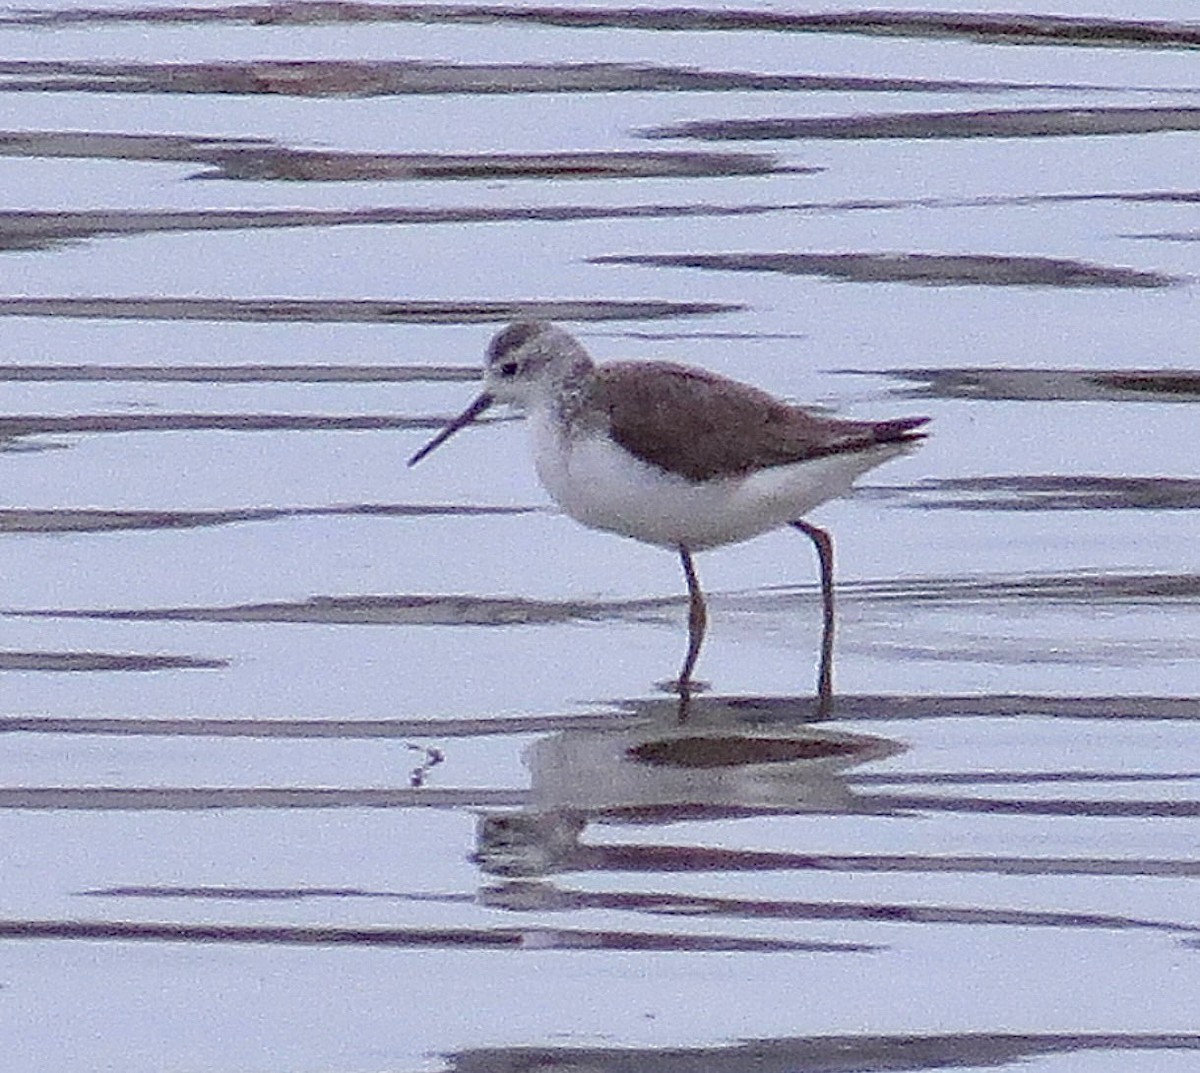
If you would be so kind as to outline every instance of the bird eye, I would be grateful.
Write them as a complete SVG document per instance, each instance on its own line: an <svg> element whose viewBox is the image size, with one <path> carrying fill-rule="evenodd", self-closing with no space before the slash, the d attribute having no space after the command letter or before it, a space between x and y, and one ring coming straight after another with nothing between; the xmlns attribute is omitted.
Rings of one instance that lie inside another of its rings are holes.
<svg viewBox="0 0 1200 1073"><path fill-rule="evenodd" d="M518 370L518 363L514 361L505 361L499 367L499 371L502 376L507 377L514 376Z"/></svg>

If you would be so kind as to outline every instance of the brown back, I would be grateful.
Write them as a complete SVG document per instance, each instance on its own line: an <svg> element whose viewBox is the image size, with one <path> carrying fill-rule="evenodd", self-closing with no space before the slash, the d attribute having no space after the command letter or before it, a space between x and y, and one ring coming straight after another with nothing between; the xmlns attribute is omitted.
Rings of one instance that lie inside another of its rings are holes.
<svg viewBox="0 0 1200 1073"><path fill-rule="evenodd" d="M619 362L597 367L593 401L608 415L610 433L615 441L641 460L694 481L742 475L757 469L803 461L827 455L868 449L882 443L918 440L924 434L911 431L927 418L910 418L880 422L848 421L820 417L779 400L761 390L703 370L662 362Z"/></svg>

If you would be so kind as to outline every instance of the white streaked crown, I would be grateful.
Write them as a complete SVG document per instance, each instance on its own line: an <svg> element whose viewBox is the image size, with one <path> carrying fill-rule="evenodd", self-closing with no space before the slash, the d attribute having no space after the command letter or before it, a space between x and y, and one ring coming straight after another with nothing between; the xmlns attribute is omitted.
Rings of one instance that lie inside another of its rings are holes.
<svg viewBox="0 0 1200 1073"><path fill-rule="evenodd" d="M494 336L487 350L484 377L485 391L497 402L510 404L519 409L529 409L541 399L553 394L572 376L586 375L592 368L592 361L583 346L566 331L550 323L537 321L520 321L510 325Z"/></svg>

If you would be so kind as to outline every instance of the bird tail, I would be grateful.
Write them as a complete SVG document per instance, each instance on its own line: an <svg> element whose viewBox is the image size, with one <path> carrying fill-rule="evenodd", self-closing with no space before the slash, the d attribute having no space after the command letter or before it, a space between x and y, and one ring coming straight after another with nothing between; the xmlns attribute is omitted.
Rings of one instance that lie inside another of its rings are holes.
<svg viewBox="0 0 1200 1073"><path fill-rule="evenodd" d="M918 430L930 421L929 417L921 416L894 419L875 422L873 428L875 442L879 444L916 442L924 439L927 433Z"/></svg>

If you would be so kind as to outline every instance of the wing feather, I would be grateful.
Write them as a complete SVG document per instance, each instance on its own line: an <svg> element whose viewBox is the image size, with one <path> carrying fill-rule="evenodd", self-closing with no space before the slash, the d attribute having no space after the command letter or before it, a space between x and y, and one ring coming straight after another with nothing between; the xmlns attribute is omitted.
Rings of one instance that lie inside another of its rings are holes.
<svg viewBox="0 0 1200 1073"><path fill-rule="evenodd" d="M596 404L608 417L609 431L615 441L641 460L694 481L742 475L761 468L799 462L831 454L864 450L886 443L920 439L923 434L912 431L928 419L912 418L880 422L848 421L822 417L783 402L761 390L703 370L662 362L618 362L598 367L594 387Z"/></svg>

